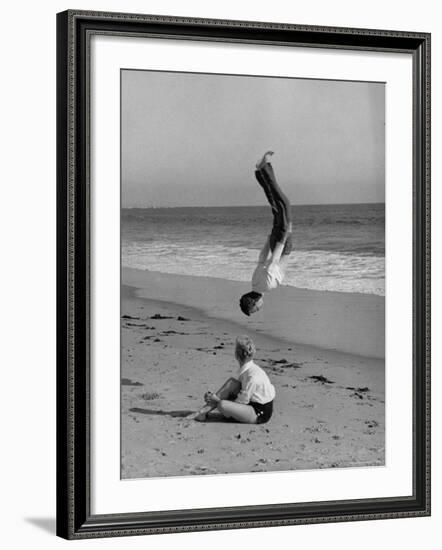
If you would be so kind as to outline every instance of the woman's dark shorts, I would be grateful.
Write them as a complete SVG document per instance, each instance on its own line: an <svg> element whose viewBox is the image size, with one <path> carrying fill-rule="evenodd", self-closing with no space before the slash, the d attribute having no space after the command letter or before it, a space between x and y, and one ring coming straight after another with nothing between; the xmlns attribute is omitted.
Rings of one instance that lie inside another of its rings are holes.
<svg viewBox="0 0 442 550"><path fill-rule="evenodd" d="M256 402L250 402L249 405L253 407L257 417L257 424L265 423L269 421L272 415L273 411L273 401L265 404L261 404Z"/></svg>

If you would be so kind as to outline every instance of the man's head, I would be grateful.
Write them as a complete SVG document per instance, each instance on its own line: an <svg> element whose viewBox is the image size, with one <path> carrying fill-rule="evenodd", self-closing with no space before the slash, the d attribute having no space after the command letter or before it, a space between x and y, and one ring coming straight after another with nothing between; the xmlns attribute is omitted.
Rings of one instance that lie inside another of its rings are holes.
<svg viewBox="0 0 442 550"><path fill-rule="evenodd" d="M242 335L236 339L235 353L235 357L240 364L243 364L251 360L254 356L256 352L255 346L251 338L246 335Z"/></svg>
<svg viewBox="0 0 442 550"><path fill-rule="evenodd" d="M258 311L262 307L263 303L263 299L262 294L252 291L243 295L240 299L240 308L243 313L248 316Z"/></svg>

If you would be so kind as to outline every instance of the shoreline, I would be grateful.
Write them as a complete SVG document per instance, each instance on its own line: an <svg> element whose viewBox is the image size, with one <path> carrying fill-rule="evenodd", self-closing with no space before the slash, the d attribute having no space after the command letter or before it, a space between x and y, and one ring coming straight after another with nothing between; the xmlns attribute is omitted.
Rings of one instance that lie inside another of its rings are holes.
<svg viewBox="0 0 442 550"><path fill-rule="evenodd" d="M237 306L239 297L250 289L248 283L208 277L169 274L124 267L122 271L122 284L134 288L137 296L162 302L193 308L202 312L209 318L222 320L236 324L244 330L267 334L282 341L296 345L305 345L365 357L383 359L385 355L385 297L377 295L310 290L283 286L265 296L265 301L263 309L250 318L243 315Z"/></svg>

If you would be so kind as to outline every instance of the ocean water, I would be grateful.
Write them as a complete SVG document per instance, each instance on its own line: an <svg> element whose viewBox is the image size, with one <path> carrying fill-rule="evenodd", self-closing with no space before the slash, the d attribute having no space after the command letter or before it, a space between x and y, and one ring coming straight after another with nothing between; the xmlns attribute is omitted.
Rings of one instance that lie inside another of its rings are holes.
<svg viewBox="0 0 442 550"><path fill-rule="evenodd" d="M200 207L176 208L123 209L121 217L122 247L122 261L124 266L154 271L202 276L209 276L241 281L250 281L260 251L271 228L272 220L271 209L267 206L253 207ZM293 238L293 250L290 256L284 284L300 288L344 292L352 292L385 295L385 211L384 204L321 205L292 206Z"/></svg>

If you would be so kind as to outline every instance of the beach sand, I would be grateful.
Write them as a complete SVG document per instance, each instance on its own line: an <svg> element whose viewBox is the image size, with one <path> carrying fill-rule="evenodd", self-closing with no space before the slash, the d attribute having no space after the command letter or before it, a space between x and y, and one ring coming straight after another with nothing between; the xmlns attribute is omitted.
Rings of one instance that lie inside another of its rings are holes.
<svg viewBox="0 0 442 550"><path fill-rule="evenodd" d="M122 349L122 478L134 478L348 467L385 465L384 393L385 387L383 297L370 295L319 292L283 287L266 297L264 311L252 320L237 312L237 300L248 285L219 279L163 274L124 268L123 276L121 319ZM238 366L233 356L235 337L242 333L250 334L257 347L256 362L265 369L276 389L274 413L268 424L246 425L224 421L216 415L210 422L199 423L185 417L203 405L203 396L206 390L216 391L228 377L237 375Z"/></svg>

